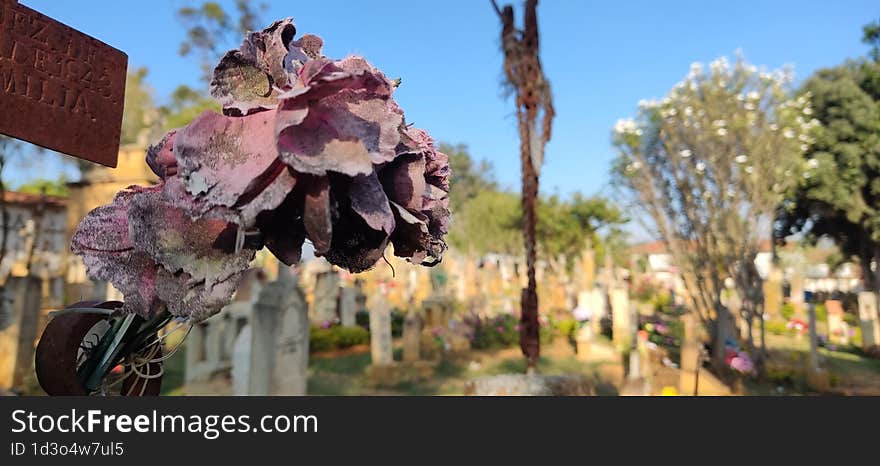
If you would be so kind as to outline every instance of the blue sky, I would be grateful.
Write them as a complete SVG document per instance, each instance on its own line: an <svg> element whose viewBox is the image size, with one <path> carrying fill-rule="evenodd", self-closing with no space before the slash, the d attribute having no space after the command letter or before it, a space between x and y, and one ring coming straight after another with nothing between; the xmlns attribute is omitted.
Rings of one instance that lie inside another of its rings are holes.
<svg viewBox="0 0 880 466"><path fill-rule="evenodd" d="M607 184L609 163L613 153L609 143L610 129L618 118L632 116L640 99L661 97L688 72L691 62L706 61L741 50L749 62L773 69L791 63L801 79L816 70L863 54L866 48L860 41L862 25L880 16L877 0L827 1L636 1L596 2L581 0L542 0L539 6L543 63L554 90L557 113L553 140L548 146L541 183L543 192L566 194L577 191L589 194L600 193ZM518 189L519 169L517 135L512 100L502 98L498 22L487 0L448 0L441 2L417 0L329 0L311 1L271 1L266 21L291 15L302 33L315 33L324 37L326 55L337 57L360 53L391 76L402 76L403 85L396 94L410 121L429 130L438 140L469 145L473 156L490 160L502 185ZM176 55L184 31L174 14L178 7L193 3L182 0L20 0L22 3L92 35L128 53L131 67L149 67L148 78L160 103L179 83L197 84L198 65ZM58 168L53 162L47 167L10 167L13 182Z"/></svg>

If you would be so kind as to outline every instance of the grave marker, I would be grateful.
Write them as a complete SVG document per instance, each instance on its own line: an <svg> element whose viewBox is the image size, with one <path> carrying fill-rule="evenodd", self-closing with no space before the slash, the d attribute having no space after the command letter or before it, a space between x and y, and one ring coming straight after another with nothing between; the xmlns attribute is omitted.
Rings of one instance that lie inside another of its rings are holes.
<svg viewBox="0 0 880 466"><path fill-rule="evenodd" d="M872 346L880 345L880 319L878 319L878 306L877 295L873 292L868 291L859 293L858 297L859 311L859 315L862 333L862 348L867 349Z"/></svg>
<svg viewBox="0 0 880 466"><path fill-rule="evenodd" d="M0 108L0 133L79 158L112 167L116 166L121 130L127 66L127 56L123 52L20 4L15 0L0 0Z"/></svg>
<svg viewBox="0 0 880 466"><path fill-rule="evenodd" d="M379 291L370 302L370 320L371 350L372 364L375 366L384 366L393 364L391 325L391 314L387 299L383 292Z"/></svg>

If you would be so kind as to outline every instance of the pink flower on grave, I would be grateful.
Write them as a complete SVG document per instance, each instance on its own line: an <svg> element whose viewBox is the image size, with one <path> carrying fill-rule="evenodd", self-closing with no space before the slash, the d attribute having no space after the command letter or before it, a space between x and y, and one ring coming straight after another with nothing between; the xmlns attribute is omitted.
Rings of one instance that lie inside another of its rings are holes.
<svg viewBox="0 0 880 466"><path fill-rule="evenodd" d="M505 330L503 326L498 326L497 328L497 332L500 333L504 333Z"/></svg>

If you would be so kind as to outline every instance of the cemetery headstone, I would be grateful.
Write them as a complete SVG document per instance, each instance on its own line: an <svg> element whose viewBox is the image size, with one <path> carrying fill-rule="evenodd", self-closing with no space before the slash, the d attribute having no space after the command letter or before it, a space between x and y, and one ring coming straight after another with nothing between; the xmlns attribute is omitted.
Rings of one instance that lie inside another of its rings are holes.
<svg viewBox="0 0 880 466"><path fill-rule="evenodd" d="M277 281L270 283L264 287L255 306L251 327L252 327L249 382L248 394L260 396L267 395L304 395L306 391L308 352L308 314L303 293L289 273L280 273Z"/></svg>
<svg viewBox="0 0 880 466"><path fill-rule="evenodd" d="M42 281L35 277L10 277L2 288L4 300L8 306L5 328L0 328L0 390L10 390L20 388L29 374L33 373L33 359L40 315Z"/></svg>
<svg viewBox="0 0 880 466"><path fill-rule="evenodd" d="M340 286L338 273L330 267L326 270L317 272L314 291L314 322L319 325L326 323L333 323L338 319L337 310Z"/></svg>
<svg viewBox="0 0 880 466"><path fill-rule="evenodd" d="M421 343L421 320L417 313L411 310L407 315L404 321L403 334L403 360L407 362L412 362L420 360Z"/></svg>
<svg viewBox="0 0 880 466"><path fill-rule="evenodd" d="M577 331L575 338L577 359L581 360L585 360L589 359L590 355L591 344L593 339L593 332L590 325L585 325Z"/></svg>
<svg viewBox="0 0 880 466"><path fill-rule="evenodd" d="M783 280L782 271L777 266L772 266L767 278L764 282L763 288L764 294L764 312L771 316L775 316L780 315L783 297Z"/></svg>
<svg viewBox="0 0 880 466"><path fill-rule="evenodd" d="M689 313L682 316L684 327L684 337L681 348L680 357L680 369L679 392L684 395L696 395L701 354L698 333L698 322L695 313Z"/></svg>
<svg viewBox="0 0 880 466"><path fill-rule="evenodd" d="M358 310L358 289L353 287L345 287L341 289L340 304L339 303L341 325L344 326L352 327L356 325L356 314Z"/></svg>
<svg viewBox="0 0 880 466"><path fill-rule="evenodd" d="M371 348L371 361L374 366L380 366L391 365L393 362L392 343L391 326L391 312L385 295L380 291L373 298L369 304L370 320Z"/></svg>
<svg viewBox="0 0 880 466"><path fill-rule="evenodd" d="M880 345L880 318L878 318L878 296L875 292L865 291L858 294L859 316L862 335L862 348L867 349L873 346Z"/></svg>
<svg viewBox="0 0 880 466"><path fill-rule="evenodd" d="M610 294L610 298L612 313L612 332L614 345L619 351L623 348L628 348L632 341L632 310L630 306L628 292L625 288L612 288Z"/></svg>
<svg viewBox="0 0 880 466"><path fill-rule="evenodd" d="M790 300L793 307L795 316L802 316L805 310L804 280L804 276L799 267L795 269L791 277L790 287Z"/></svg>
<svg viewBox="0 0 880 466"><path fill-rule="evenodd" d="M275 365L273 369L273 395L290 395L301 396L306 394L307 388L307 377L309 350L309 331L308 306L301 288L291 281L278 282L284 284L288 294L282 304L282 320L280 324L280 333L276 347Z"/></svg>
<svg viewBox="0 0 880 466"><path fill-rule="evenodd" d="M246 325L239 333L234 344L232 358L232 366L231 373L233 389L233 395L238 396L244 396L248 395L250 370L250 356L252 344L252 330L250 325Z"/></svg>
<svg viewBox="0 0 880 466"><path fill-rule="evenodd" d="M836 300L829 300L825 302L827 314L828 338L830 342L837 344L845 345L849 344L849 329L843 318L844 312L840 301Z"/></svg>

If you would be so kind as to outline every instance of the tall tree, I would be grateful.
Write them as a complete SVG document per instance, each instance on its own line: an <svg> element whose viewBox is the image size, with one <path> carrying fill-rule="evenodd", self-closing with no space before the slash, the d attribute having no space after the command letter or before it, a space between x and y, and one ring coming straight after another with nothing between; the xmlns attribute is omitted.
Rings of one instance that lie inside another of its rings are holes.
<svg viewBox="0 0 880 466"><path fill-rule="evenodd" d="M743 301L749 333L749 347L754 350L751 321L762 316L762 282L754 262L761 240L770 237L773 215L785 192L803 176L807 176L801 155L811 140L810 132L819 123L808 121L811 110L807 98L790 99L790 75L784 72L764 73L740 60L732 66L724 59L719 59L706 70L696 63L687 78L675 86L661 102L651 102L641 105L638 120L621 120L615 127L613 141L619 152L613 171L613 181L623 199L640 212L659 238L664 240L682 274L691 302L691 307L714 336L713 364L720 370L724 364L724 349L728 339L735 339L730 312L721 302L725 280L732 278Z"/></svg>
<svg viewBox="0 0 880 466"><path fill-rule="evenodd" d="M875 23L865 28L865 41L874 45L873 60L850 61L837 67L818 71L803 85L802 94L811 97L815 118L822 123L822 128L804 156L807 164L814 169L810 178L804 178L780 208L776 235L783 238L794 233L801 233L805 239L814 242L823 237L834 239L844 256L858 258L862 267L865 289L880 290L880 273L871 263L880 263L880 62L876 52L880 31Z"/></svg>

